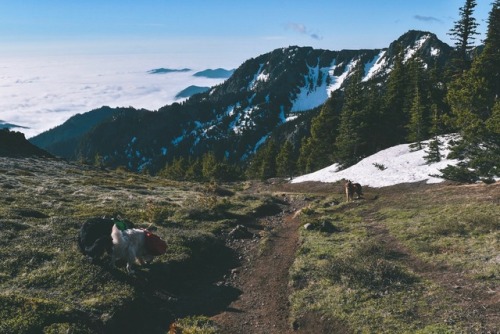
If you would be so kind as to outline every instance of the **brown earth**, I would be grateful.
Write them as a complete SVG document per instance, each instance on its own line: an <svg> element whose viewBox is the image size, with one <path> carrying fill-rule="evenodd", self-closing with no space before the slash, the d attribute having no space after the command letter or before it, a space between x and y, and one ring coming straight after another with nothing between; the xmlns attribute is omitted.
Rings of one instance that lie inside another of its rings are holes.
<svg viewBox="0 0 500 334"><path fill-rule="evenodd" d="M289 205L280 214L263 218L259 220L253 230L259 237L251 240L234 240L228 245L239 254L242 266L231 271L231 275L226 278L223 284L237 288L242 293L223 312L212 317L223 333L308 333L315 328L321 327L321 323L315 319L308 323L308 330L292 329L292 325L289 320L289 303L288 299L291 293L289 285L289 270L294 260L299 244L300 211L310 203L311 199L307 197L306 193L315 193L324 194L341 191L338 185L321 183L306 183L299 185L286 184L266 185L258 184L258 190L254 187L247 192L273 192L281 197Z"/></svg>
<svg viewBox="0 0 500 334"><path fill-rule="evenodd" d="M225 311L213 317L223 333L285 333L290 332L288 300L290 293L288 285L288 271L293 262L298 245L298 230L300 222L295 213L303 206L304 201L287 197L289 208L277 215L261 219L258 224L260 238L249 240L235 240L231 242L231 247L237 250L241 255L242 267L233 270L224 284L230 284L243 292L237 300L233 301ZM261 243L257 240L265 238Z"/></svg>
<svg viewBox="0 0 500 334"><path fill-rule="evenodd" d="M230 243L230 247L237 251L243 264L238 268L233 269L221 284L234 287L242 293L224 311L212 317L223 333L330 333L332 328L339 329L343 324L326 323L315 314L307 314L295 324L289 322L289 300L290 291L288 274L299 244L298 231L300 223L297 213L308 204L309 200L304 194L309 193L323 194L330 193L342 194L342 188L337 184L305 183L297 185L286 184L275 187L273 191L282 191L284 199L289 203L289 208L280 214L261 219L254 228L262 238L235 240ZM477 291L474 285L464 274L445 267L431 266L419 260L395 238L367 211L365 222L368 232L394 251L399 253L416 272L438 284L444 289L449 291L456 303L471 311L463 317L479 319L483 323L491 324L500 323L500 293L494 289ZM392 196L399 197L410 189L418 191L430 191L435 192L436 188L451 186L445 183L440 185L431 185L417 184L378 189L376 196ZM472 196L495 198L500 202L499 186L490 187L488 193L484 193L484 186L464 186Z"/></svg>

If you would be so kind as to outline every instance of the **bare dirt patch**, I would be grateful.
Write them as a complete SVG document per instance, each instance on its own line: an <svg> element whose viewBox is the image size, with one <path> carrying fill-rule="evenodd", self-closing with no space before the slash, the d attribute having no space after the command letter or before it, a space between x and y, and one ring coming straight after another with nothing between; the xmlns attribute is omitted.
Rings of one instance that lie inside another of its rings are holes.
<svg viewBox="0 0 500 334"><path fill-rule="evenodd" d="M286 197L290 204L289 208L279 214L261 219L257 224L263 229L259 232L260 239L265 238L265 240L255 241L234 240L231 244L241 255L242 266L233 270L230 275L224 283L235 287L241 291L239 298L232 302L225 311L213 317L223 333L285 333L291 330L288 319L289 315L289 305L288 298L290 294L288 283L289 269L293 262L298 245L298 229L301 223L295 213L304 205L304 201Z"/></svg>
<svg viewBox="0 0 500 334"><path fill-rule="evenodd" d="M286 196L291 206L285 212L258 220L257 227L263 229L258 233L267 241L257 240L234 240L231 245L241 256L242 266L234 269L222 284L234 287L240 291L240 295L222 312L212 317L223 333L314 333L351 332L355 329L333 319L326 319L320 314L308 312L292 324L290 321L289 298L292 289L289 285L289 269L293 262L299 245L298 232L300 222L297 212L311 203L311 196L327 196L332 194L341 198L343 188L337 184L308 183L299 185L283 184L273 188L296 196ZM442 316L451 324L455 321L480 324L482 329L494 330L494 325L500 321L498 286L483 285L470 279L465 272L461 272L450 266L423 261L391 234L384 224L377 222L378 198L383 197L385 201L400 201L406 197L409 201L414 193L424 193L432 199L432 196L445 197L447 201L453 201L455 197L463 197L463 193L467 193L471 201L499 202L498 186L445 184L431 185L419 183L401 185L376 189L368 189L366 199L375 206L363 213L365 226L370 236L382 244L403 263L421 278L427 280L440 287L449 300L463 311L459 313L451 312L449 316ZM458 314L462 319L454 319ZM339 210L348 209L347 205Z"/></svg>

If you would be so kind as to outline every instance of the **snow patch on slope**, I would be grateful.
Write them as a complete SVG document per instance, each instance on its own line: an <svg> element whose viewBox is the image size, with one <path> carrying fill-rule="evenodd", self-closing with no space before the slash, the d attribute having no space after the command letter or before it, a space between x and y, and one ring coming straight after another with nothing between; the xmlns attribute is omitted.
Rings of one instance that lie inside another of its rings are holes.
<svg viewBox="0 0 500 334"><path fill-rule="evenodd" d="M300 92L298 93L290 112L298 112L313 109L323 104L328 98L327 85L326 80L330 68L319 68L319 65L312 67L308 65L308 74L304 76L304 86L300 88ZM321 72L321 81L319 77Z"/></svg>
<svg viewBox="0 0 500 334"><path fill-rule="evenodd" d="M257 72L254 76L254 77L250 82L248 86L248 90L254 90L259 81L267 81L267 80L269 77L269 75L264 74L262 71L264 64L260 64Z"/></svg>
<svg viewBox="0 0 500 334"><path fill-rule="evenodd" d="M375 56L373 60L365 65L365 75L362 81L365 82L369 80L377 74L386 64L387 60L384 56L386 53L385 49L384 51L379 52L379 54Z"/></svg>
<svg viewBox="0 0 500 334"><path fill-rule="evenodd" d="M298 93L296 98L293 102L291 112L299 112L309 110L315 108L324 104L331 94L333 92L340 88L352 70L360 60L353 60L346 66L344 72L339 76L334 76L335 69L343 64L335 65L336 61L334 60L330 67L326 67L320 68L319 65L314 67L308 66L309 74L304 76L305 80L304 86L300 88L300 92ZM329 78L329 82L328 84L327 78Z"/></svg>
<svg viewBox="0 0 500 334"><path fill-rule="evenodd" d="M451 160L444 158L449 154L448 144L450 140L457 137L454 135L446 135L439 138L442 143L441 150L442 160L437 163L428 164L424 158L427 154L425 149L414 151L410 148L411 144L402 144L381 151L344 170L338 170L339 166L335 164L315 172L295 178L291 183L297 183L309 181L330 182L335 182L344 179L350 179L363 185L374 187L380 187L389 186L397 184L424 181L428 183L438 183L444 181L443 179L433 176L441 174L439 170L444 168L448 165L456 165L459 160ZM429 140L422 143L427 147Z"/></svg>
<svg viewBox="0 0 500 334"><path fill-rule="evenodd" d="M424 44L427 40L431 38L431 36L429 35L424 35L418 40L414 43L413 47L409 47L405 50L405 54L404 61L405 62L412 58L416 53Z"/></svg>
<svg viewBox="0 0 500 334"><path fill-rule="evenodd" d="M355 68L359 60L352 60L346 67L343 73L339 76L337 76L333 75L335 68L336 67L332 68L331 84L329 85L328 90L329 94L330 94L340 88L349 74L351 70L351 69ZM337 65L341 67L342 64Z"/></svg>

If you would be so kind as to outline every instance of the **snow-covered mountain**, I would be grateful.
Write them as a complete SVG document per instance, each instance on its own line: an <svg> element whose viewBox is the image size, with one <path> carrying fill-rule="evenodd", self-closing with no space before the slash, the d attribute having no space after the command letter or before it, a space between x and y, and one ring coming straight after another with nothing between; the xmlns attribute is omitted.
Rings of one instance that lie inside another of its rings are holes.
<svg viewBox="0 0 500 334"><path fill-rule="evenodd" d="M91 160L97 154L103 157L110 166L126 165L133 170L139 170L145 167L156 170L174 157L183 156L197 157L209 151L235 162L243 160L254 153L270 134L286 125L291 124L297 128L305 125L299 121L324 103L332 93L343 88L348 81L356 65L364 66L364 81L383 82L392 69L397 48L403 48L406 60L418 55L427 66L446 63L452 49L431 33L411 30L385 49L333 51L294 46L275 50L248 60L235 70L230 78L206 92L195 95L180 104L176 103L162 107L156 112L140 110L107 119L80 136L78 140L69 146L52 139L50 148L40 145L38 138L32 138L32 142L54 153L68 158L85 157ZM61 146L65 148L64 153L53 149ZM50 131L42 135L51 137Z"/></svg>
<svg viewBox="0 0 500 334"><path fill-rule="evenodd" d="M348 179L372 187L380 187L389 186L402 183L408 183L424 181L427 183L438 183L445 180L436 176L441 175L440 170L450 165L456 165L459 160L451 160L446 158L449 152L448 144L450 140L456 138L456 135L439 136L439 141L442 143L440 151L442 160L435 163L428 163L424 158L427 154L427 149L429 141L422 142L424 148L420 150L411 149L416 145L412 144L404 144L395 146L381 151L360 161L356 164L344 170L339 170L339 166L335 164L310 174L305 175L295 178L291 183L299 183L308 181L331 182L336 182L344 179Z"/></svg>

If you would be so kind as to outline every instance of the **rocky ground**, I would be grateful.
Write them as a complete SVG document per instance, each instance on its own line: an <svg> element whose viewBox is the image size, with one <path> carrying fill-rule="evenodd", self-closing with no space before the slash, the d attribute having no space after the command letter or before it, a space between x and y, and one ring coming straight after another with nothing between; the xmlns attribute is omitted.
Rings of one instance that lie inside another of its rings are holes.
<svg viewBox="0 0 500 334"><path fill-rule="evenodd" d="M305 202L292 196L283 196L284 200L289 203L288 208L279 214L261 219L258 223L259 230L254 231L265 239L259 243L257 239L247 240L243 239L230 242L231 247L239 253L242 260L242 267L233 269L223 284L228 284L235 287L242 292L239 298L232 302L225 311L213 317L223 333L285 333L290 330L289 317L289 304L288 299L290 292L288 275L290 267L293 262L298 245L298 230L300 226L300 221L297 214Z"/></svg>

